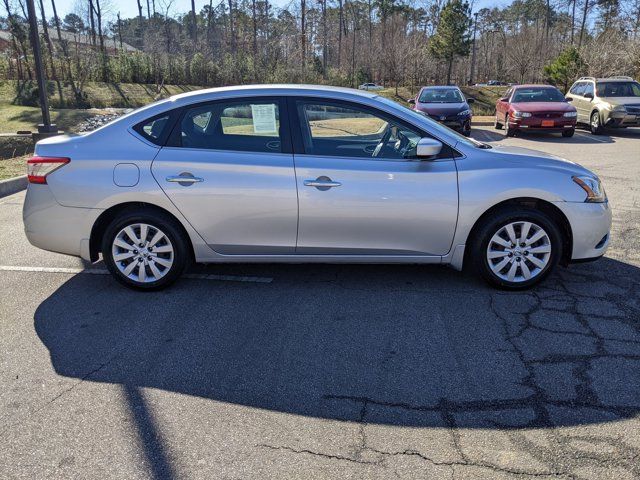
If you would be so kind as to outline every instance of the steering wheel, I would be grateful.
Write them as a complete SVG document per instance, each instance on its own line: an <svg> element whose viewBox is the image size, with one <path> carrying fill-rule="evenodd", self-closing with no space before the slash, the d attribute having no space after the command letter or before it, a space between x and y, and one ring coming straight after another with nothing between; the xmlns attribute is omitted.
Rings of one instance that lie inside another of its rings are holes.
<svg viewBox="0 0 640 480"><path fill-rule="evenodd" d="M383 148L388 142L391 136L392 132L391 126L392 125L388 124L384 133L383 134L381 139L372 154L372 158L374 158L378 157L381 152Z"/></svg>

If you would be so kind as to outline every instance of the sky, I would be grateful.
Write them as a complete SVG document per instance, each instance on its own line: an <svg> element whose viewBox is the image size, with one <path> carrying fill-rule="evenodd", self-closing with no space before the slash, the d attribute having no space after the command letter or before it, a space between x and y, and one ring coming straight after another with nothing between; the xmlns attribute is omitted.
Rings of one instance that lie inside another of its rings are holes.
<svg viewBox="0 0 640 480"><path fill-rule="evenodd" d="M104 5L105 17L109 20L114 19L118 11L122 18L129 18L138 15L136 0L101 0L101 5ZM56 0L56 6L60 17L64 17L66 14L75 10L79 0ZM169 13L173 15L186 12L190 10L191 6L190 0L173 0ZM474 0L473 5L474 11L486 7L504 6L506 4L510 3L510 0ZM293 0L271 0L274 5L281 8L291 4ZM196 0L195 4L197 12L205 5L209 4L209 0ZM48 17L52 15L51 3L50 0L44 0L46 10ZM156 4L157 8L169 0L156 0ZM146 15L146 0L141 0L145 13ZM220 0L214 0L214 4L218 4Z"/></svg>

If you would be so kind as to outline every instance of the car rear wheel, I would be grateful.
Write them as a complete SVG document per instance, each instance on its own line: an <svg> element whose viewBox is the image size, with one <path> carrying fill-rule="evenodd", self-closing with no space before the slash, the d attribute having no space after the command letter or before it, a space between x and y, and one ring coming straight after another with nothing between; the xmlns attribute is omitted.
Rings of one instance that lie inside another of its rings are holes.
<svg viewBox="0 0 640 480"><path fill-rule="evenodd" d="M500 130L503 128L503 124L498 120L498 114L497 111L494 120L494 128L498 130Z"/></svg>
<svg viewBox="0 0 640 480"><path fill-rule="evenodd" d="M562 132L562 136L566 138L569 138L574 136L575 132L575 128L570 128L572 129L565 130Z"/></svg>
<svg viewBox="0 0 640 480"><path fill-rule="evenodd" d="M106 266L117 281L130 288L141 290L158 290L166 287L175 282L185 269L189 258L187 243L181 230L173 218L153 210L125 212L113 220L106 229L103 239L102 252Z"/></svg>
<svg viewBox="0 0 640 480"><path fill-rule="evenodd" d="M486 219L480 226L471 242L470 260L482 277L492 285L504 289L516 290L528 288L542 281L555 267L562 255L562 244L560 231L552 218L540 211L523 207L518 207L499 212Z"/></svg>
<svg viewBox="0 0 640 480"><path fill-rule="evenodd" d="M597 135L601 134L603 130L603 128L601 124L600 115L598 111L596 111L592 113L590 121L590 130L592 134Z"/></svg>

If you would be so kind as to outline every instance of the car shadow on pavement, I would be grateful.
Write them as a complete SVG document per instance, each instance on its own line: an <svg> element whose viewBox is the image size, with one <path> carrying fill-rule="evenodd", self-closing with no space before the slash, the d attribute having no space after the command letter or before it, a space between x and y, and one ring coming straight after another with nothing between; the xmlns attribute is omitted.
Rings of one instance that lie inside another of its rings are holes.
<svg viewBox="0 0 640 480"><path fill-rule="evenodd" d="M240 269L247 275L273 275L273 283L227 282L184 280L164 292L138 293L119 286L108 276L79 274L69 280L39 306L34 317L36 333L47 348L57 374L87 381L121 384L157 478L172 476L152 417L145 405L144 391L146 387L291 414L344 421L416 427L499 429L542 428L612 422L640 413L640 268L605 257L597 263L576 265L561 270L535 290L520 292L495 291L469 276L441 267L403 266L293 265L256 265L215 267L216 271Z"/></svg>
<svg viewBox="0 0 640 480"><path fill-rule="evenodd" d="M559 134L555 133L549 133L527 132L518 133L516 137L509 137L511 138L522 139L540 143L553 143L576 144L592 144L615 143L615 138L607 133L602 135L594 136L584 130L578 129L573 137L567 138L563 137ZM507 139L502 131L479 130L477 131L472 130L472 137L481 142L499 142Z"/></svg>

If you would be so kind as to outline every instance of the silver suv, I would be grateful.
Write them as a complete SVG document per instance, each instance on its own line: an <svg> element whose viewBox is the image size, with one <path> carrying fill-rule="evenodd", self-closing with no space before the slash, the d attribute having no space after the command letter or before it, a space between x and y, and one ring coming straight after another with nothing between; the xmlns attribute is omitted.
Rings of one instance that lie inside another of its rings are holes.
<svg viewBox="0 0 640 480"><path fill-rule="evenodd" d="M640 84L628 76L616 76L607 78L581 77L571 88L566 95L577 109L577 122L588 125L592 134L601 134L605 128L615 128L640 127Z"/></svg>

